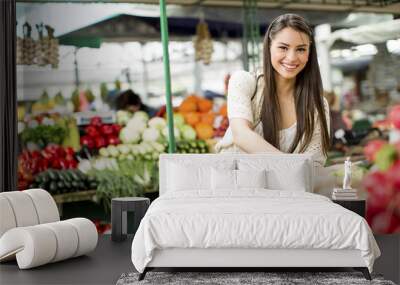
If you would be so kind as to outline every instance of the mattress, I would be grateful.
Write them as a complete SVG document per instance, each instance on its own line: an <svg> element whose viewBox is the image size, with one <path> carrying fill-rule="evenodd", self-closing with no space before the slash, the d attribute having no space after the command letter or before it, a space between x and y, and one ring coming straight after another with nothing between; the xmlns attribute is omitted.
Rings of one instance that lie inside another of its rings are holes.
<svg viewBox="0 0 400 285"><path fill-rule="evenodd" d="M186 249L229 249L306 249L359 250L366 266L372 272L373 262L380 254L379 249L368 225L362 217L334 203L324 196L306 192L296 191L285 191L261 189L249 189L237 191L231 191L227 190L210 193L196 191L196 190L167 193L155 200L142 220L132 244L132 261L137 271L142 272L153 258L155 250L175 248Z"/></svg>

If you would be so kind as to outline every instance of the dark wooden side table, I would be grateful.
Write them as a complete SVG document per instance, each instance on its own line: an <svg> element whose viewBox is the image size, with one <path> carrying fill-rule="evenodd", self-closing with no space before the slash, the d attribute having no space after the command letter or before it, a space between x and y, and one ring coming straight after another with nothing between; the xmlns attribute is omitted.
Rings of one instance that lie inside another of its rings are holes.
<svg viewBox="0 0 400 285"><path fill-rule="evenodd" d="M111 207L112 232L111 237L112 241L122 241L126 239L127 231L127 212L133 212L134 218L133 234L135 234L139 226L141 220L144 216L150 204L150 199L141 197L122 197L112 199Z"/></svg>
<svg viewBox="0 0 400 285"><path fill-rule="evenodd" d="M365 218L366 205L366 201L364 200L338 200L334 199L332 200L335 204L336 203L347 209L356 213L362 217Z"/></svg>

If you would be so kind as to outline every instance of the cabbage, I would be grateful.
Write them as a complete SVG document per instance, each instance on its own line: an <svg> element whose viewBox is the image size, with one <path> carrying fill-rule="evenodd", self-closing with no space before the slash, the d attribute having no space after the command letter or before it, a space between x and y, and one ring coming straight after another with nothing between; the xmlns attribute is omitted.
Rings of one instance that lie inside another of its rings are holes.
<svg viewBox="0 0 400 285"><path fill-rule="evenodd" d="M131 118L132 114L130 112L122 110L118 110L116 114L117 118L117 123L121 125L126 125L130 118Z"/></svg>
<svg viewBox="0 0 400 285"><path fill-rule="evenodd" d="M158 117L154 117L148 121L148 124L150 128L154 128L160 130L162 130L166 125L166 120L164 118Z"/></svg>
<svg viewBox="0 0 400 285"><path fill-rule="evenodd" d="M141 133L146 129L147 125L147 123L140 118L138 117L132 117L128 122L126 126L126 128L134 132L138 132Z"/></svg>
<svg viewBox="0 0 400 285"><path fill-rule="evenodd" d="M160 138L160 134L159 130L152 128L147 128L149 129L145 129L142 135L142 140L145 141L149 142L156 141Z"/></svg>
<svg viewBox="0 0 400 285"><path fill-rule="evenodd" d="M180 138L180 132L178 128L176 127L174 127L174 135L176 140L179 140ZM162 130L162 135L163 133L164 137L168 139L169 136L168 127L166 127Z"/></svg>
<svg viewBox="0 0 400 285"><path fill-rule="evenodd" d="M185 124L185 120L182 114L179 114L177 113L173 115L173 119L174 125L175 126L179 127L184 125Z"/></svg>
<svg viewBox="0 0 400 285"><path fill-rule="evenodd" d="M138 111L134 113L133 118L136 119L142 120L143 122L147 123L149 119L149 116L146 112L142 111Z"/></svg>
<svg viewBox="0 0 400 285"><path fill-rule="evenodd" d="M132 130L126 127L120 131L119 137L122 142L126 144L131 143L137 143L140 139L140 134L138 131Z"/></svg>
<svg viewBox="0 0 400 285"><path fill-rule="evenodd" d="M192 127L188 125L185 125L181 127L182 137L185 140L195 140L196 138L196 132Z"/></svg>

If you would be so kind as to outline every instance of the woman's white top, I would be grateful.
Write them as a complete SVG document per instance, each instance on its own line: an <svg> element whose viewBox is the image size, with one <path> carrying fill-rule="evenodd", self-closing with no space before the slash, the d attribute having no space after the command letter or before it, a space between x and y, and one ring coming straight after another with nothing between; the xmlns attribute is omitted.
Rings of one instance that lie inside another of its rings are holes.
<svg viewBox="0 0 400 285"><path fill-rule="evenodd" d="M263 128L260 120L262 107L264 81L262 77L257 81L254 74L244 71L237 71L231 76L228 87L227 104L228 118L242 118L247 120L252 123L255 132L263 137ZM314 161L322 166L326 159L322 150L321 129L318 121L316 122L314 132L311 140L308 146L304 152L313 154ZM217 144L215 148L217 152L233 152L244 153L244 151L234 144L231 129L228 128L225 135ZM284 152L288 152L296 134L296 122L291 127L281 130L279 134L280 138L280 150ZM324 103L325 113L328 129L330 124L329 105L324 97ZM300 143L293 152L299 153ZM255 96L252 101L253 94ZM318 120L317 115L315 120Z"/></svg>

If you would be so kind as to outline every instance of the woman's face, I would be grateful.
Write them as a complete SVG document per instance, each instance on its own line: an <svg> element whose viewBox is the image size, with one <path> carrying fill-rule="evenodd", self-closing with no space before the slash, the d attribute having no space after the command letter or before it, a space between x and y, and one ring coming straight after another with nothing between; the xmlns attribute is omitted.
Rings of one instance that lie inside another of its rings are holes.
<svg viewBox="0 0 400 285"><path fill-rule="evenodd" d="M272 40L270 49L272 65L276 73L286 79L292 79L304 69L309 57L310 40L307 34L295 30L289 27L287 27L278 32Z"/></svg>

